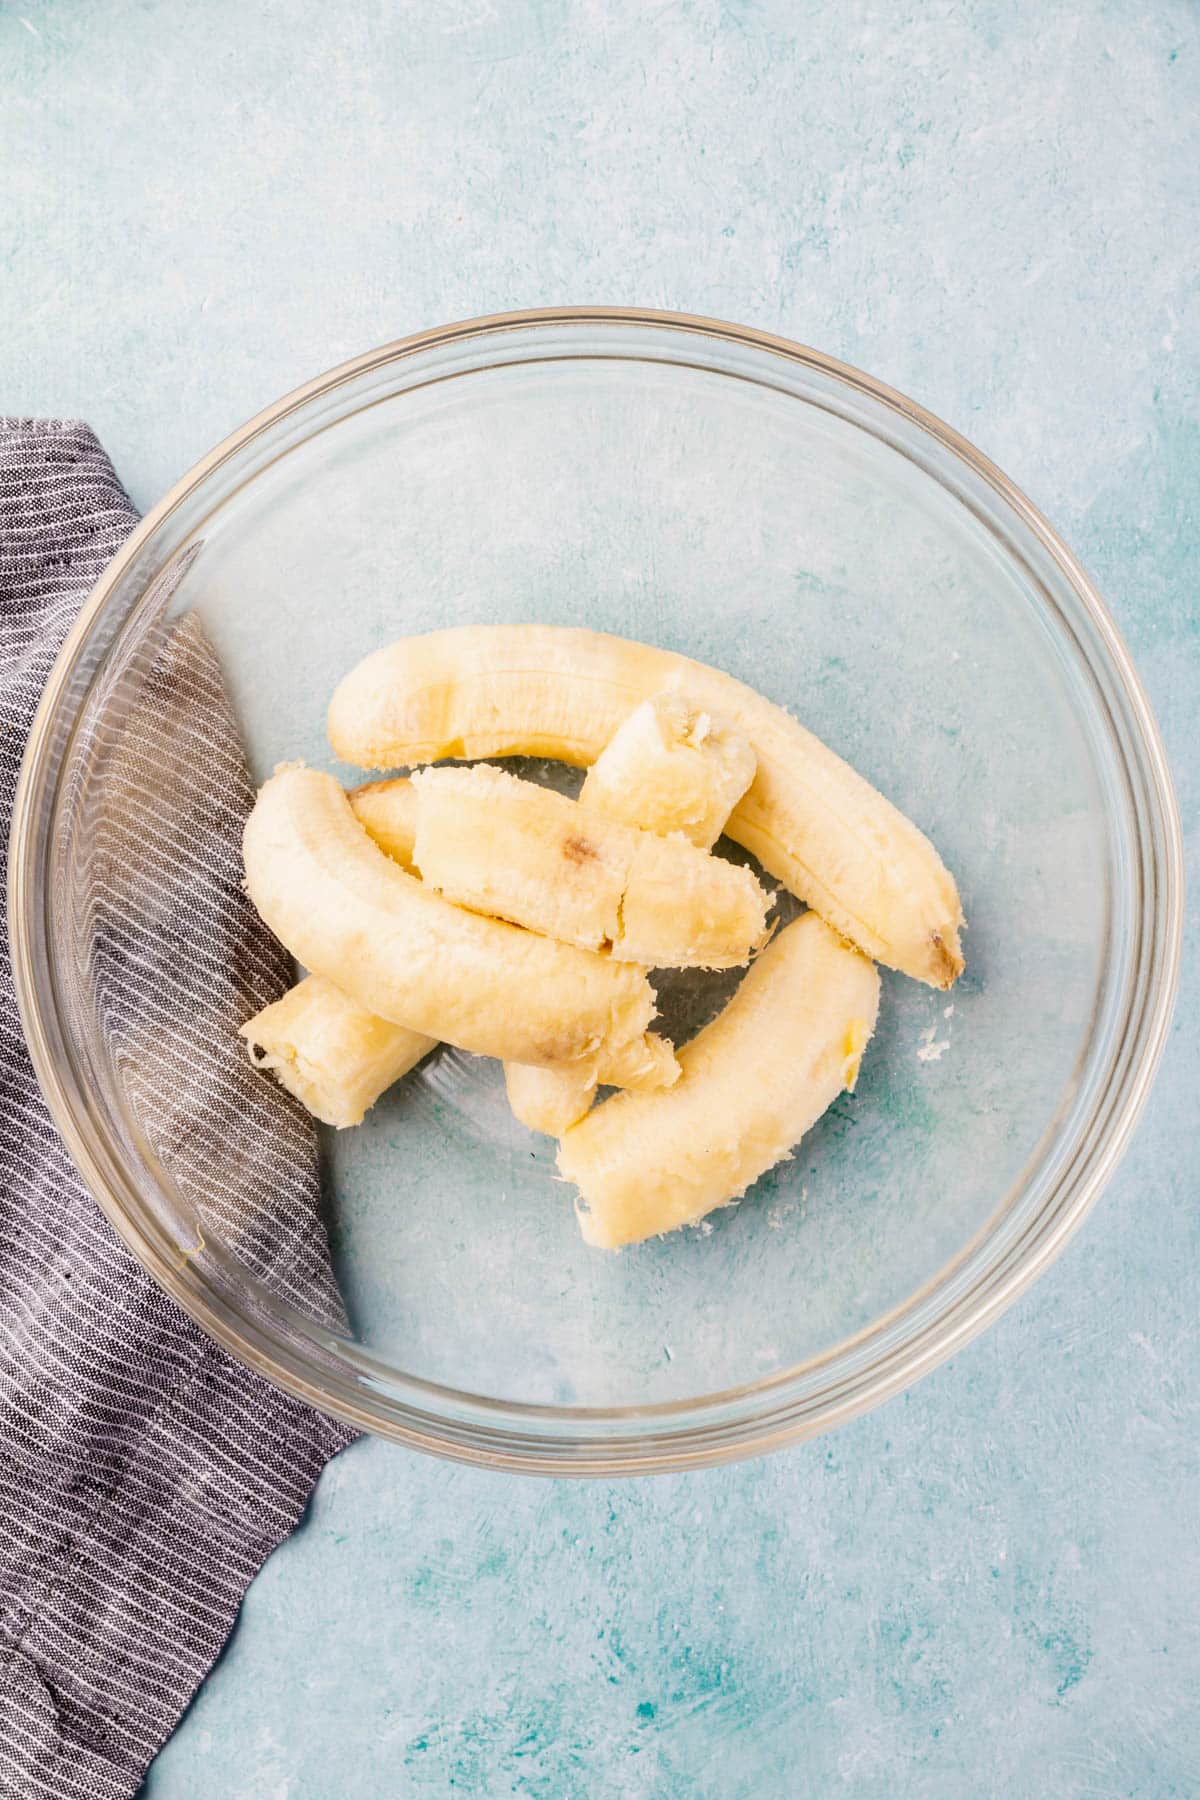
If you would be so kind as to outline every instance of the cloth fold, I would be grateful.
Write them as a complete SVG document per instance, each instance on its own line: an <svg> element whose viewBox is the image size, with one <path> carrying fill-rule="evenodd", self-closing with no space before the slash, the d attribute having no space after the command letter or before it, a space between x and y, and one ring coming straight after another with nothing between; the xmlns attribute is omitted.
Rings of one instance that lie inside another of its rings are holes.
<svg viewBox="0 0 1200 1800"><path fill-rule="evenodd" d="M81 1183L43 1105L17 1020L6 923L0 924L0 1797L119 1800L136 1793L147 1767L225 1642L248 1582L300 1518L322 1465L355 1434L284 1395L228 1357L179 1311L125 1250ZM184 626L166 640L147 691L155 708L124 740L115 809L94 839L97 867L88 978L136 1117L165 1159L205 1170L189 1201L229 1239L247 1221L238 1251L267 1285L326 1321L338 1311L320 1216L315 1137L289 1099L240 1064L235 1026L288 985L288 964L239 894L239 831L251 787L218 669L199 631ZM0 420L0 837L6 874L11 807L25 739L50 667L82 601L137 519L94 435L78 422ZM185 818L162 816L163 762L186 752L196 788ZM138 907L138 881L158 898L151 917ZM249 1179L247 1145L265 1146ZM197 1133L212 1156L196 1158Z"/></svg>

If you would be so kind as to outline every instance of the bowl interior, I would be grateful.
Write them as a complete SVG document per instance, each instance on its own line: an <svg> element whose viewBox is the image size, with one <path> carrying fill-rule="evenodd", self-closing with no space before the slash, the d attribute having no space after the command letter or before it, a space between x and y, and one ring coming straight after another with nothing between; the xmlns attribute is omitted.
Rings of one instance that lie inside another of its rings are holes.
<svg viewBox="0 0 1200 1800"><path fill-rule="evenodd" d="M170 529L188 553L168 613L198 617L218 654L256 778L293 757L336 768L324 738L324 708L338 676L380 643L447 624L528 620L586 626L664 645L724 668L793 711L920 823L958 877L968 921L966 974L948 996L886 974L879 1028L854 1097L843 1097L786 1162L702 1226L611 1256L584 1247L549 1145L510 1119L498 1065L444 1048L385 1097L358 1130L323 1134L329 1235L352 1336L324 1340L328 1356L371 1369L377 1388L412 1378L486 1400L558 1408L637 1409L747 1388L824 1357L906 1306L985 1233L1002 1227L1071 1132L1119 982L1128 880L1104 709L1075 640L1049 603L1041 574L956 479L952 455L883 429L884 412L836 381L708 353L650 331L618 346L509 341L464 365L363 379L296 411L251 466L211 473ZM711 978L670 976L663 984L667 1021L687 1030L728 991ZM119 1107L123 1072L105 1074Z"/></svg>

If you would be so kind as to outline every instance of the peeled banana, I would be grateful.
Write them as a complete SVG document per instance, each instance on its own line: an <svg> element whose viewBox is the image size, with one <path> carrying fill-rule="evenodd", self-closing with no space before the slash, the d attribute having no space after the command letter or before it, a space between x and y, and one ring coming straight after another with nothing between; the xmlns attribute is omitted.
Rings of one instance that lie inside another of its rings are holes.
<svg viewBox="0 0 1200 1800"><path fill-rule="evenodd" d="M709 849L724 830L731 811L754 777L756 757L745 737L725 720L696 706L682 692L654 694L632 710L590 768L579 796L579 805L624 823L662 834L680 832L701 849Z"/></svg>
<svg viewBox="0 0 1200 1800"><path fill-rule="evenodd" d="M620 1083L631 1067L646 1065L645 1032L654 1013L654 993L641 970L458 908L432 892L373 844L333 776L297 766L279 769L260 792L244 829L246 889L264 921L305 968L330 980L350 999L376 1015L467 1050L533 1064L553 1064L595 1058L600 1079Z"/></svg>
<svg viewBox="0 0 1200 1800"><path fill-rule="evenodd" d="M707 854L680 834L663 836L612 820L599 811L582 811L574 800L488 765L469 768L427 768L412 777L417 796L417 829L414 858L424 883L450 900L584 949L608 951L614 959L646 966L725 968L743 966L764 938L769 898L750 870Z"/></svg>
<svg viewBox="0 0 1200 1800"><path fill-rule="evenodd" d="M317 1119L338 1129L358 1124L383 1091L398 1080L436 1047L437 1040L380 1018L363 1009L322 976L309 975L240 1028L256 1068L270 1071Z"/></svg>
<svg viewBox="0 0 1200 1800"><path fill-rule="evenodd" d="M875 1026L880 986L876 968L811 912L782 930L751 968L723 1013L678 1053L682 1073L674 1088L660 1094L616 1094L566 1131L559 1146L558 1170L579 1188L578 1221L588 1244L611 1249L678 1228L739 1197L756 1178L784 1157L844 1088L853 1090L862 1054Z"/></svg>
<svg viewBox="0 0 1200 1800"><path fill-rule="evenodd" d="M337 686L328 714L329 739L341 759L366 768L413 766L448 757L471 759L527 753L590 766L634 707L661 689L685 689L692 705L720 714L746 736L758 761L754 778L728 823L728 834L753 852L768 871L871 957L939 988L949 987L964 967L959 942L962 910L954 881L923 834L859 775L782 709L720 671L669 652L591 631L549 625L455 627L403 640L368 656Z"/></svg>

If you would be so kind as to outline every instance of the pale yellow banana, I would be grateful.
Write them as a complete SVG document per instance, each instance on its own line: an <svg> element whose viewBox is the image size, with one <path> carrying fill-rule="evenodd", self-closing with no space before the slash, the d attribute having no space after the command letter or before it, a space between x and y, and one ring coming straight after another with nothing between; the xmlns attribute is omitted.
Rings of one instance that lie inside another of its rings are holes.
<svg viewBox="0 0 1200 1800"><path fill-rule="evenodd" d="M309 975L240 1028L256 1068L270 1071L317 1119L338 1129L358 1124L380 1095L434 1049L438 1040L384 1020L363 1009L322 976Z"/></svg>
<svg viewBox="0 0 1200 1800"><path fill-rule="evenodd" d="M879 977L873 965L810 912L780 932L751 968L723 1013L678 1053L682 1074L673 1088L660 1094L616 1094L567 1131L559 1148L558 1169L580 1189L579 1221L588 1243L612 1249L691 1223L740 1196L757 1177L785 1157L843 1089L852 1088L878 1013Z"/></svg>
<svg viewBox="0 0 1200 1800"><path fill-rule="evenodd" d="M587 1114L593 1102L597 1086L593 1070L585 1063L549 1068L506 1062L504 1068L506 1092L513 1115L526 1129L557 1138Z"/></svg>
<svg viewBox="0 0 1200 1800"><path fill-rule="evenodd" d="M308 976L240 1028L256 1067L270 1072L321 1122L340 1128L359 1123L380 1095L435 1048L437 1040L383 1019L358 1005L322 976ZM407 867L415 834L416 798L407 780L395 780L362 786L348 795L356 815L382 850Z"/></svg>
<svg viewBox="0 0 1200 1800"><path fill-rule="evenodd" d="M755 776L755 755L744 735L719 716L703 710L681 693L663 692L643 702L630 713L589 770L579 796L579 804L615 820L662 834L680 832L701 849L709 849L724 830L730 813Z"/></svg>
<svg viewBox="0 0 1200 1800"><path fill-rule="evenodd" d="M357 819L380 849L406 869L412 869L417 817L417 796L408 779L398 778L363 785L348 792L348 798Z"/></svg>
<svg viewBox="0 0 1200 1800"><path fill-rule="evenodd" d="M730 968L744 965L764 939L769 898L750 870L707 854L678 833L666 837L615 821L563 795L488 765L469 768L427 768L411 778L417 797L417 828L414 859L425 884L459 905L509 921L583 949L608 951L614 959L650 967Z"/></svg>
<svg viewBox="0 0 1200 1800"><path fill-rule="evenodd" d="M475 1052L539 1065L596 1058L600 1079L619 1081L633 1059L644 1059L643 1037L654 1012L654 993L641 970L458 908L426 888L374 845L333 776L300 767L280 769L261 791L244 828L246 890L266 924L305 967L333 982L347 997L378 1016Z"/></svg>
<svg viewBox="0 0 1200 1800"><path fill-rule="evenodd" d="M756 854L766 869L872 957L937 987L949 987L963 966L959 943L961 909L955 882L921 832L858 774L782 709L726 674L676 654L587 630L529 625L458 627L402 640L367 657L338 685L327 722L334 751L347 762L370 768L413 766L448 757L471 759L526 753L592 765L634 706L666 687L686 691L691 704L724 716L748 739L757 759L755 776L728 823L728 834Z"/></svg>
<svg viewBox="0 0 1200 1800"><path fill-rule="evenodd" d="M517 1120L531 1130L556 1138L585 1115L592 1103L600 1079L597 1061L586 1059L572 1064L541 1068L507 1061L503 1067L509 1104ZM623 1088L642 1090L669 1088L679 1078L680 1066L670 1043L654 1032L647 1032L621 1065L612 1065L604 1079Z"/></svg>
<svg viewBox="0 0 1200 1800"><path fill-rule="evenodd" d="M754 755L745 739L723 721L701 712L679 694L660 694L638 706L623 722L588 773L578 800L583 808L656 832L680 831L703 849L709 847L720 834L731 809L754 775ZM582 1065L557 1070L505 1064L506 1087L514 1116L531 1130L558 1138L589 1111L597 1083L586 1078ZM670 1086L679 1071L673 1056L660 1084Z"/></svg>

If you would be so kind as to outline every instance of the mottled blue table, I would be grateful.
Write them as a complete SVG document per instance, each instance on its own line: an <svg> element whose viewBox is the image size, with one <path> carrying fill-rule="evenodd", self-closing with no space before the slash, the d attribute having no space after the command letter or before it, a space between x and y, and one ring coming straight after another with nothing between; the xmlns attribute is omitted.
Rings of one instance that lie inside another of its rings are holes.
<svg viewBox="0 0 1200 1800"><path fill-rule="evenodd" d="M14 0L0 12L0 406L87 416L143 505L245 416L312 373L386 338L459 316L556 300L641 303L719 314L816 343L910 392L979 443L1042 505L1106 590L1159 708L1195 853L1199 765L1200 17L1190 2L936 0L922 7L750 0L471 0L182 6L167 0ZM364 1442L328 1470L306 1524L254 1584L230 1648L150 1776L151 1800L365 1800L408 1795L655 1796L1193 1796L1200 1793L1198 999L1193 918L1190 968L1157 1093L1119 1176L1059 1265L989 1334L907 1396L833 1437L753 1465L618 1486L538 1483L465 1471Z"/></svg>

